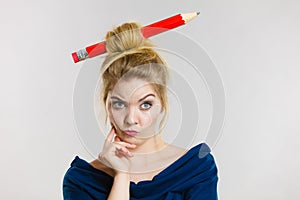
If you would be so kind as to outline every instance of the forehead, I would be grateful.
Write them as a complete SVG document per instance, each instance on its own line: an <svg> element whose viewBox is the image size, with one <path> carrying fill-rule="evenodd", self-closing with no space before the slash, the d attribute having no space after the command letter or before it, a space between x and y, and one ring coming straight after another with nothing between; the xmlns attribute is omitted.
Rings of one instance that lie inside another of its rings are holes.
<svg viewBox="0 0 300 200"><path fill-rule="evenodd" d="M125 99L138 98L139 98L147 93L151 93L155 94L155 92L153 89L152 85L148 82L141 79L133 78L132 78L128 80L122 79L117 82L113 90L112 91L112 95L117 95Z"/></svg>

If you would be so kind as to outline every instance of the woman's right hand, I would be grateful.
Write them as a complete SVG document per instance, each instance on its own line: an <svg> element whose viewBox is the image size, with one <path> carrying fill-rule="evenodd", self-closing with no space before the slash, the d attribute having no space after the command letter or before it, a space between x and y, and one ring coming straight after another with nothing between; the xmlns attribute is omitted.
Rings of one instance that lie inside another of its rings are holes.
<svg viewBox="0 0 300 200"><path fill-rule="evenodd" d="M133 154L127 149L132 149L136 147L136 145L128 143L121 141L120 140L117 136L115 137L116 132L114 127L113 126L105 140L104 146L102 152L99 154L98 158L102 163L111 168L115 170L116 173L123 172L129 172L130 170L131 160L130 162L130 157L133 157Z"/></svg>

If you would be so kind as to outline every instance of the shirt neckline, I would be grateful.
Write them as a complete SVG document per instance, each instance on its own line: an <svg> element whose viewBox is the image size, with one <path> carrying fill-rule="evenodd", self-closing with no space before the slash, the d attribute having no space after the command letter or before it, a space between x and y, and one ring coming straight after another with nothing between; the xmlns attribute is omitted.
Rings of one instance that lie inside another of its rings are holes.
<svg viewBox="0 0 300 200"><path fill-rule="evenodd" d="M205 145L205 149L207 147L209 150L210 151L209 147L204 143L201 143L197 145L188 150L188 151L169 165L164 169L154 176L153 176L152 180L143 180L136 183L132 181L130 181L130 185L133 186L141 185L142 184L151 183L151 182L156 180L160 177L166 174L170 171L180 163L183 162L193 156L196 151L203 145ZM76 156L71 165L72 166L76 166L85 168L89 168L89 169L98 173L100 173L112 179L115 178L103 171L94 167L88 162L78 156Z"/></svg>

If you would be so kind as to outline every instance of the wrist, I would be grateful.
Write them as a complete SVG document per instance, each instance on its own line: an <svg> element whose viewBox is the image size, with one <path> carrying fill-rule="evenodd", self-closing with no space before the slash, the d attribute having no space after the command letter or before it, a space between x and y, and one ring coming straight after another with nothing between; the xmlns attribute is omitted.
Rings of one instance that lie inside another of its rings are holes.
<svg viewBox="0 0 300 200"><path fill-rule="evenodd" d="M129 181L130 175L129 177L129 173L125 172L121 172L119 171L115 173L115 177L113 178L118 179L125 179Z"/></svg>

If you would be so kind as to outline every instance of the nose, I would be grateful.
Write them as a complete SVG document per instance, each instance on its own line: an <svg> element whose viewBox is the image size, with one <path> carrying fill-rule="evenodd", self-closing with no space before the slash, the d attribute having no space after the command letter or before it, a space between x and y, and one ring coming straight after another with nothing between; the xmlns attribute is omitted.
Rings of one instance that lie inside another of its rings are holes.
<svg viewBox="0 0 300 200"><path fill-rule="evenodd" d="M138 123L137 116L136 118L136 113L134 112L136 112L134 107L132 106L131 108L130 105L127 111L127 113L125 119L125 123L129 125L133 125Z"/></svg>

